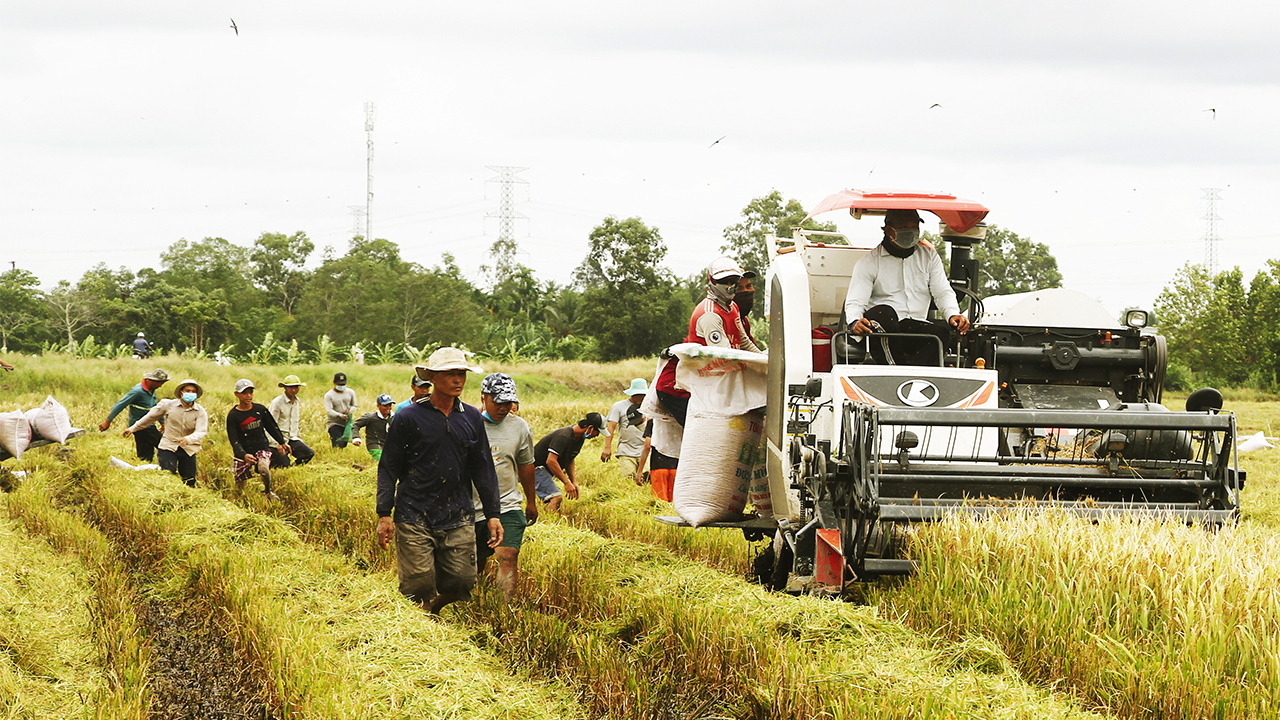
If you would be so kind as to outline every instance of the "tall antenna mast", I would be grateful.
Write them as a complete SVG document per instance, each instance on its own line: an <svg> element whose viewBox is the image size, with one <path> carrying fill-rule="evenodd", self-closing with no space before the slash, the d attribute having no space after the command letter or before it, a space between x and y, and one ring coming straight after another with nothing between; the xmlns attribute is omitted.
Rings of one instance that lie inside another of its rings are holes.
<svg viewBox="0 0 1280 720"><path fill-rule="evenodd" d="M372 233L372 220L373 180L372 168L374 153L373 135L375 116L375 105L371 100L364 104L366 117L365 128L367 135L367 195L365 213L365 240L370 242L373 238Z"/></svg>
<svg viewBox="0 0 1280 720"><path fill-rule="evenodd" d="M499 211L486 213L486 217L497 217L499 221L499 237L491 246L489 254L495 261L495 283L504 275L513 270L515 266L514 258L518 247L514 235L514 223L516 219L527 219L527 216L517 212L514 206L514 185L518 183L528 185L527 181L515 176L528 168L510 166L486 166L499 175L486 182L500 182Z"/></svg>
<svg viewBox="0 0 1280 720"><path fill-rule="evenodd" d="M1220 240L1217 230L1217 224L1221 219L1216 213L1216 203L1221 200L1219 193L1221 189L1213 188L1202 188L1205 194L1203 198L1207 203L1206 215L1204 217L1205 223L1205 233L1204 237L1205 249L1205 265L1211 279L1216 276L1218 267L1217 246Z"/></svg>

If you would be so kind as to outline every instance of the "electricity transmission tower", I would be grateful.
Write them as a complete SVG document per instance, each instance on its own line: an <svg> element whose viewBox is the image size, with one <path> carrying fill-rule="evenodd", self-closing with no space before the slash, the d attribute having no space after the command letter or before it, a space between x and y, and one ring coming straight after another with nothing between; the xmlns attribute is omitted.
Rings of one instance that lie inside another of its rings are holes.
<svg viewBox="0 0 1280 720"><path fill-rule="evenodd" d="M516 266L515 256L518 248L514 235L514 224L516 219L529 219L515 210L514 195L513 189L515 184L529 184L526 180L516 177L516 174L529 168L507 166L485 166L499 175L487 181L500 183L499 211L486 213L486 217L495 217L499 219L499 236L489 250L489 256L494 259L493 276L495 284L514 270Z"/></svg>
<svg viewBox="0 0 1280 720"><path fill-rule="evenodd" d="M373 175L372 170L374 151L373 135L375 115L375 104L369 101L364 104L366 118L365 123L365 128L367 135L367 196L364 216L365 222L365 241L373 240L372 227Z"/></svg>
<svg viewBox="0 0 1280 720"><path fill-rule="evenodd" d="M353 217L353 226L351 232L352 236L360 235L364 227L364 219L366 215L366 206L352 205L349 208Z"/></svg>
<svg viewBox="0 0 1280 720"><path fill-rule="evenodd" d="M1220 189L1212 188L1201 188L1206 193L1202 199L1207 200L1207 209L1204 218L1206 224L1204 238L1205 265L1210 277L1216 276L1218 267L1217 246L1220 240L1217 230L1217 223L1222 220L1216 213L1216 203L1221 200L1219 195Z"/></svg>

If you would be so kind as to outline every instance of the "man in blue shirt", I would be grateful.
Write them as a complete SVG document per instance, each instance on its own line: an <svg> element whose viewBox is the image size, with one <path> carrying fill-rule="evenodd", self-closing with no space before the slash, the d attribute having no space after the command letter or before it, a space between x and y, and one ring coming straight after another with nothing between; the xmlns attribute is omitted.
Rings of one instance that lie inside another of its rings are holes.
<svg viewBox="0 0 1280 720"><path fill-rule="evenodd" d="M490 536L488 546L495 549L503 539L497 478L481 412L460 400L468 372L484 372L468 363L464 351L446 346L432 354L426 366L415 367L420 375L434 384L427 402L413 403L393 415L379 465L376 502L379 519L376 532L379 543L386 549L395 540L400 592L435 615L447 604L468 598L476 580L475 511L472 488L482 503Z"/></svg>
<svg viewBox="0 0 1280 720"><path fill-rule="evenodd" d="M155 391L170 379L163 369L157 369L144 374L142 381L129 390L113 407L104 421L98 425L101 432L108 430L115 417L127 407L129 411L128 416L129 426L133 425L157 405ZM162 432L153 424L132 433L135 440L137 457L146 462L152 462L155 455L156 448L162 439Z"/></svg>

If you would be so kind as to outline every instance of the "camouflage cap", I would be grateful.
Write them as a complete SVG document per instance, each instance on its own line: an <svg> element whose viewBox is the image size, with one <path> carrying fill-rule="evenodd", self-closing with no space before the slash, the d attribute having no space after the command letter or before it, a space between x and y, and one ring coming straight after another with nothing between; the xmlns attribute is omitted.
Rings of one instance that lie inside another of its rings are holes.
<svg viewBox="0 0 1280 720"><path fill-rule="evenodd" d="M481 392L490 395L495 403L519 402L517 395L516 383L510 376L504 373L492 373L484 378L481 385Z"/></svg>
<svg viewBox="0 0 1280 720"><path fill-rule="evenodd" d="M143 378L162 384L170 380L168 374L163 370L158 368L156 369L144 374Z"/></svg>

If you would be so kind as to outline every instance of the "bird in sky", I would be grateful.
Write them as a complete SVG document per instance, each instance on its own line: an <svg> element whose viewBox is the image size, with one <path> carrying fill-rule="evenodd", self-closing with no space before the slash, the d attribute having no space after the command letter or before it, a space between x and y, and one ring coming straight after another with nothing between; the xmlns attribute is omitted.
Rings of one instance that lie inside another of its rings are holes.
<svg viewBox="0 0 1280 720"><path fill-rule="evenodd" d="M935 104L931 105L929 109L938 108L943 107L938 103L933 103Z"/></svg>
<svg viewBox="0 0 1280 720"><path fill-rule="evenodd" d="M713 142L708 148L709 149L720 143L721 141L727 137L728 136L722 136L722 137Z"/></svg>
<svg viewBox="0 0 1280 720"><path fill-rule="evenodd" d="M235 22L233 18L231 18L231 23L230 27L235 31L236 36L238 36L238 27Z"/></svg>
<svg viewBox="0 0 1280 720"><path fill-rule="evenodd" d="M1212 113L1212 119L1216 119L1216 109L1214 108L1204 109L1203 111Z"/></svg>

